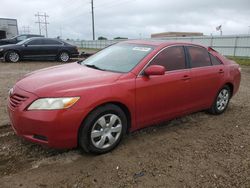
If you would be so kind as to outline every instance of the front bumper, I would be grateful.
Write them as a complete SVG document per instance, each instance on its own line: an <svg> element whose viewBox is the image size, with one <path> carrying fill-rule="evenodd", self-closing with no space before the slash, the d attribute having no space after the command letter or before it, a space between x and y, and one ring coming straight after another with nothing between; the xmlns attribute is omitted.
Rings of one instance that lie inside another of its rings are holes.
<svg viewBox="0 0 250 188"><path fill-rule="evenodd" d="M59 110L47 110L27 111L26 109L32 102L38 98L37 96L31 93L25 91L15 86L12 95L24 96L26 101L21 101L17 106L13 105L13 100L10 95L8 98L8 112L12 127L16 134L24 138L29 141L45 145L51 147L60 149L73 148L77 146L78 132L80 126L82 121L83 115L81 111L76 111L71 109Z"/></svg>
<svg viewBox="0 0 250 188"><path fill-rule="evenodd" d="M4 51L0 51L0 58L3 58L4 56Z"/></svg>

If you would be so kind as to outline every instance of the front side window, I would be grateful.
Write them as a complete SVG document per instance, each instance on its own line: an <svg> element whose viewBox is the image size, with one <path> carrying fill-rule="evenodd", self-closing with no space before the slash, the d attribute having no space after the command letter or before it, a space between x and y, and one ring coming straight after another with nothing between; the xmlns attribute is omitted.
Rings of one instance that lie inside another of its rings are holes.
<svg viewBox="0 0 250 188"><path fill-rule="evenodd" d="M151 65L160 65L165 67L167 71L171 71L175 70L184 69L186 68L185 57L184 48L181 46L173 46L175 47L170 47L165 49L161 52L151 61Z"/></svg>
<svg viewBox="0 0 250 188"><path fill-rule="evenodd" d="M188 45L187 49L189 53L190 57L191 67L193 68L198 67L211 66L211 63L209 55L206 49L205 48L189 46Z"/></svg>
<svg viewBox="0 0 250 188"><path fill-rule="evenodd" d="M33 39L35 40L32 40L26 44L30 45L41 45L42 43L43 42L39 39Z"/></svg>
<svg viewBox="0 0 250 188"><path fill-rule="evenodd" d="M137 64L153 50L153 46L148 46L135 44L131 44L125 43L127 44L119 44L113 45L107 48L102 50L94 55L89 57L89 58L79 63L81 63L81 64L92 68L109 71L118 72L123 72L123 73L131 71Z"/></svg>

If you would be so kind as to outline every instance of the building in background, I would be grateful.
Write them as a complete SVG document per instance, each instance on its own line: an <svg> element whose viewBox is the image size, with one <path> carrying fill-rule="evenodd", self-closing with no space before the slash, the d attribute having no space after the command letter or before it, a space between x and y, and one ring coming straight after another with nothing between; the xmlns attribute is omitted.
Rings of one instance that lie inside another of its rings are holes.
<svg viewBox="0 0 250 188"><path fill-rule="evenodd" d="M151 34L151 38L157 38L172 37L182 37L197 36L203 36L203 33L197 32L165 32L163 33L159 33Z"/></svg>
<svg viewBox="0 0 250 188"><path fill-rule="evenodd" d="M4 18L0 18L0 39L9 38L13 37L17 35L18 35L18 31L17 20L15 19Z"/></svg>

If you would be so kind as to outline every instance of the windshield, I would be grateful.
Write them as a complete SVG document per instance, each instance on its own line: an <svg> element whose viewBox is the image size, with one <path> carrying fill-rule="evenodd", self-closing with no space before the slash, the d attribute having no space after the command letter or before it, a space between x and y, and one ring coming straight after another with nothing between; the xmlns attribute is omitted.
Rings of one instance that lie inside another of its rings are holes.
<svg viewBox="0 0 250 188"><path fill-rule="evenodd" d="M131 71L137 64L153 50L153 46L148 46L133 44L118 44L111 46L99 52L85 60L80 63L96 69L118 72L123 72L123 73Z"/></svg>
<svg viewBox="0 0 250 188"><path fill-rule="evenodd" d="M28 39L21 41L16 44L21 45L31 40L33 38L28 38Z"/></svg>

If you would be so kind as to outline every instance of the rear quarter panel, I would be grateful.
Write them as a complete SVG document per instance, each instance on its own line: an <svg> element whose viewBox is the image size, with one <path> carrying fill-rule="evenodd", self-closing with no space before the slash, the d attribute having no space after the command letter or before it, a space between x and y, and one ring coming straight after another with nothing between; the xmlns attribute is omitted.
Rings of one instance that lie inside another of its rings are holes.
<svg viewBox="0 0 250 188"><path fill-rule="evenodd" d="M232 96L235 95L238 90L239 90L241 78L240 65L235 62L231 60L228 59L222 55L216 52L210 52L217 57L222 61L225 66L225 79L224 84L229 83L233 84L233 92Z"/></svg>

